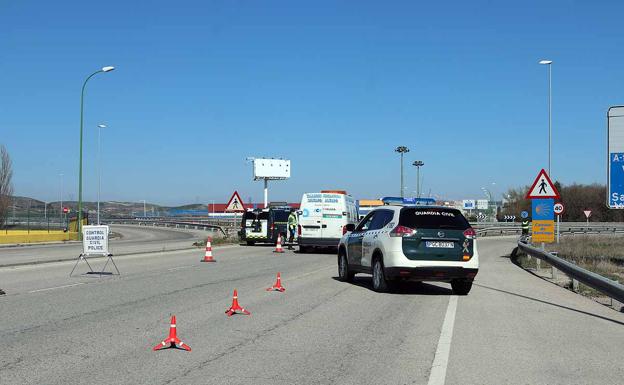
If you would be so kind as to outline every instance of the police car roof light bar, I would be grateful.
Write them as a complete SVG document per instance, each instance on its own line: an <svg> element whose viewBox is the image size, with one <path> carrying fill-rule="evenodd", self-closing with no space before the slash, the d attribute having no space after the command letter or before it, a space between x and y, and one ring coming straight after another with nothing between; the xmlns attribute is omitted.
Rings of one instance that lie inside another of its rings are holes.
<svg viewBox="0 0 624 385"><path fill-rule="evenodd" d="M413 198L391 197L382 197L380 200L386 205L393 205L410 206L417 205L415 206L430 205L435 205L435 199L431 198Z"/></svg>

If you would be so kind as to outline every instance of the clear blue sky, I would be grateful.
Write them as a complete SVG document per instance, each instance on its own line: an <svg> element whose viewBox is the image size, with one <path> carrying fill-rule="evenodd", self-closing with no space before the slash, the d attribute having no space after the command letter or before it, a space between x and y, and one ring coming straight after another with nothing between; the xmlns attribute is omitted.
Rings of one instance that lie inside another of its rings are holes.
<svg viewBox="0 0 624 385"><path fill-rule="evenodd" d="M410 147L406 165L417 159L423 160L424 191L450 198L482 197L481 186L493 186L497 198L507 187L529 184L547 160L547 68L536 63L544 57L553 60L553 175L564 183L605 183L605 114L609 105L624 104L624 39L621 16L624 10L622 1L534 1L512 2L474 1L434 2L394 1L124 1L0 1L0 140L13 156L15 193L45 200L59 199L59 173L64 173L65 198L77 198L79 107L80 88L85 77L102 66L116 65L116 71L95 76L88 85L85 113L85 200L96 199L96 124L105 122L109 127L103 133L104 167L102 197L106 200L145 200L166 204L225 201L236 188L245 199L262 200L262 183L251 181L251 166L243 160L248 156L278 156L292 159L292 179L272 184L270 199L297 201L303 192L342 187L360 199L399 194L399 157L392 151L398 144ZM416 190L415 168L406 166L407 191Z"/></svg>

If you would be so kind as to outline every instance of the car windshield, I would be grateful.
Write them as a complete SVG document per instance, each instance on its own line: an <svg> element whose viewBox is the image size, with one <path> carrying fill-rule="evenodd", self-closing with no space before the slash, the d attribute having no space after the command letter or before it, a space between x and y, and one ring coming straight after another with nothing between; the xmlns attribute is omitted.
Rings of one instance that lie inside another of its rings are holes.
<svg viewBox="0 0 624 385"><path fill-rule="evenodd" d="M464 230L470 227L470 225L464 217L458 210L441 208L404 208L401 212L399 221L399 225L405 226L411 228L447 229L458 230Z"/></svg>
<svg viewBox="0 0 624 385"><path fill-rule="evenodd" d="M289 211L281 210L274 210L273 213L273 220L276 222L286 222L288 219L290 213Z"/></svg>
<svg viewBox="0 0 624 385"><path fill-rule="evenodd" d="M255 212L249 211L244 213L244 220L257 220L255 219L263 220L267 220L269 216L269 213L264 211L259 212Z"/></svg>

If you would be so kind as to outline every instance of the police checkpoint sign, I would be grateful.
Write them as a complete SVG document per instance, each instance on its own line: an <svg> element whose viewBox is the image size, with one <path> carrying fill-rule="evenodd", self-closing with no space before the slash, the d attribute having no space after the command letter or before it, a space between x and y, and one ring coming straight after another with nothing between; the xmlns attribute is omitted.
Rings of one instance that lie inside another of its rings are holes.
<svg viewBox="0 0 624 385"><path fill-rule="evenodd" d="M109 226L105 225L101 225L99 226L83 226L82 230L83 232L83 255L109 255L108 244Z"/></svg>

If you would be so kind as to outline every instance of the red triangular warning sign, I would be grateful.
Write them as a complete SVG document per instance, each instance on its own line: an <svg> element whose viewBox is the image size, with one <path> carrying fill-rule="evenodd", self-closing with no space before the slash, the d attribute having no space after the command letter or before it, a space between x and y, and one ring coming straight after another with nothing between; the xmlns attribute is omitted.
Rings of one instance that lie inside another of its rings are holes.
<svg viewBox="0 0 624 385"><path fill-rule="evenodd" d="M225 209L225 211L234 212L243 212L245 211L245 207L243 202L236 190L231 197Z"/></svg>
<svg viewBox="0 0 624 385"><path fill-rule="evenodd" d="M538 199L549 198L560 199L560 196L557 190L548 175L544 169L542 169L534 181L526 196L527 199Z"/></svg>

